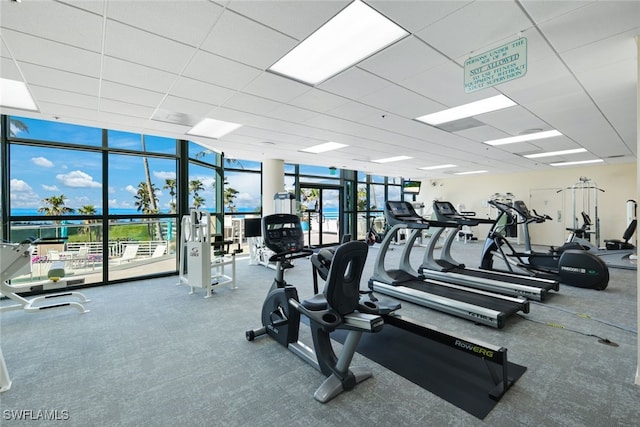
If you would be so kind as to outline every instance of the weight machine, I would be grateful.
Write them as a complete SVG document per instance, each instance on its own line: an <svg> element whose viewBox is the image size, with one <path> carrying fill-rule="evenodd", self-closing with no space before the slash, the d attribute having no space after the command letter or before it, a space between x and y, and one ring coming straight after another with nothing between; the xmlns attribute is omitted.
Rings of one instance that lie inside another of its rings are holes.
<svg viewBox="0 0 640 427"><path fill-rule="evenodd" d="M212 235L212 225L210 212L193 208L188 215L183 216L181 223L180 240L180 264L178 285L186 284L191 287L190 294L194 294L196 286L206 290L206 298L211 298L213 289L229 284L232 289L237 288L235 280L236 274L235 252L229 254L229 242L225 242L220 235ZM231 270L230 275L226 268L228 265Z"/></svg>
<svg viewBox="0 0 640 427"><path fill-rule="evenodd" d="M18 293L39 291L47 289L48 284L55 285L56 288L62 287L69 282L64 279L54 282L54 280L22 285L9 284L10 280L19 276L31 273L32 242L25 242L21 243L0 243L0 296L4 296L18 303L0 307L0 312L22 309L27 312L34 312L42 310L67 307L75 308L81 313L88 312L82 304L90 301L80 292L65 292L40 296L30 299L22 297ZM60 297L73 297L78 298L79 302L72 301L56 302ZM42 302L56 300L49 304L42 304Z"/></svg>
<svg viewBox="0 0 640 427"><path fill-rule="evenodd" d="M583 236L587 241L591 241L590 236L594 234L595 242L595 247L600 247L600 220L598 216L598 192L605 192L592 180L584 176L579 178L579 181L573 185L557 191L557 193L571 189L572 199L572 210L573 226L572 228L576 230L580 228L579 222L579 218L582 218L582 211L591 219L593 228Z"/></svg>

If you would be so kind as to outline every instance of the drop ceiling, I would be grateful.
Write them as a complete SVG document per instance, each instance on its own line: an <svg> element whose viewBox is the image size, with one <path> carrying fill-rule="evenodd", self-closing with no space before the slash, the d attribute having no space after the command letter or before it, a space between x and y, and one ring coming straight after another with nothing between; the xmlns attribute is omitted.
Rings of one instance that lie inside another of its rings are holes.
<svg viewBox="0 0 640 427"><path fill-rule="evenodd" d="M409 36L316 86L310 86L266 71L270 66L350 3L342 0L251 1L247 0L216 1L26 0L19 2L4 0L0 4L0 77L25 82L39 109L36 113L1 107L2 113L192 140L225 153L226 157L258 160L273 158L288 162L362 170L374 174L412 178L448 177L453 173L482 169L494 174L550 169L556 161L603 159L605 164L637 162L637 49L634 37L640 35L640 1L401 1L366 1L369 5L410 32ZM527 72L523 77L467 94L464 89L464 60L521 38L527 38ZM443 130L415 121L416 117L500 94L508 95L518 106L472 117L473 126ZM186 132L203 117L243 124L241 128L218 140L186 136ZM491 147L481 141L523 134L532 130L560 130L562 137ZM526 159L524 154L581 148L588 152L572 156ZM339 150L317 155L299 150L329 141L349 145ZM379 165L372 160L401 155L412 156L410 160ZM451 163L457 167L427 172L418 168Z"/></svg>

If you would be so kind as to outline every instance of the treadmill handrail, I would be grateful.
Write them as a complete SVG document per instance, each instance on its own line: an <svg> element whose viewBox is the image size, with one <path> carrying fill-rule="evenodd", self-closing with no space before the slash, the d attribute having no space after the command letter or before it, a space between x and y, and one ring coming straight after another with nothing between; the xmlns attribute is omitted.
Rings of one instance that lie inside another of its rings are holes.
<svg viewBox="0 0 640 427"><path fill-rule="evenodd" d="M456 210L452 203L447 201L440 201L434 200L432 207L438 221L454 221L459 225L476 226L480 224L491 224L495 223L495 220L475 217L475 212L472 212L474 216L466 215L462 214Z"/></svg>

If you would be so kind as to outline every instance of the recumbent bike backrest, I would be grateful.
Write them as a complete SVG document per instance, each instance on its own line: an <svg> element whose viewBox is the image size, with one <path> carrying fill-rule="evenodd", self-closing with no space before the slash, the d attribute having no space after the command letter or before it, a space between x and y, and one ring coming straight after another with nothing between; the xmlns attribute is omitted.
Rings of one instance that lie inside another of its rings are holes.
<svg viewBox="0 0 640 427"><path fill-rule="evenodd" d="M341 315L348 314L354 312L358 307L360 296L360 282L368 251L368 246L365 242L359 241L352 241L340 245L335 251L331 259L331 264L325 285L324 294L328 304Z"/></svg>

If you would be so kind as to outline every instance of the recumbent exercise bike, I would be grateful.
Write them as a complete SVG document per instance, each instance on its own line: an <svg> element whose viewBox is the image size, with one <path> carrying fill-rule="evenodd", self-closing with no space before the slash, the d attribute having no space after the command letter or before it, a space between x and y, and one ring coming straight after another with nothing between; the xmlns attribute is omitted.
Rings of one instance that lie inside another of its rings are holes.
<svg viewBox="0 0 640 427"><path fill-rule="evenodd" d="M276 263L275 278L264 302L261 315L262 328L246 331L246 337L249 342L262 335L268 335L323 373L327 378L314 394L314 398L324 404L342 392L353 389L358 383L372 376L370 369L349 367L363 332L379 332L385 323L380 315L358 312L360 282L368 250L366 243L358 241L348 242L338 247L334 254L323 293L318 294L300 303L295 287L286 283L284 274L291 260L312 255L312 251L304 248L304 238L300 220L295 214L276 214L262 217L262 232L264 244L275 253L269 261ZM314 350L298 341L301 314L309 318ZM348 330L340 355L336 356L331 344L330 333L338 329Z"/></svg>

